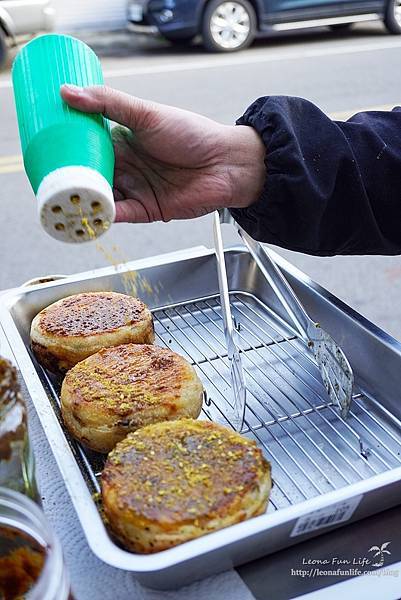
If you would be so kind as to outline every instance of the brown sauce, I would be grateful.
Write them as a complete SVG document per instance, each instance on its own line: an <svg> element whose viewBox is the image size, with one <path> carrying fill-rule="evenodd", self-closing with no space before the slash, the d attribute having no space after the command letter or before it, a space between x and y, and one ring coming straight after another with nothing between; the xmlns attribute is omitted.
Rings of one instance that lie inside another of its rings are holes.
<svg viewBox="0 0 401 600"><path fill-rule="evenodd" d="M0 526L0 600L23 600L28 592L32 589L39 578L44 566L46 555L45 549L35 540L21 531L10 527Z"/></svg>

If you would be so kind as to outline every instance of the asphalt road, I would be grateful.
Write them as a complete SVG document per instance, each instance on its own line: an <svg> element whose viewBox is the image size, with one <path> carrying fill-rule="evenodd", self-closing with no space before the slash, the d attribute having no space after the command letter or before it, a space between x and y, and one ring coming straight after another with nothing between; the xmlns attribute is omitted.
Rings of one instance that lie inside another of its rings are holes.
<svg viewBox="0 0 401 600"><path fill-rule="evenodd" d="M250 50L234 55L208 55L196 46L186 51L178 51L157 40L139 40L125 33L101 35L89 34L83 36L101 56L107 82L117 88L133 94L197 111L225 123L232 123L257 96L268 94L288 94L306 97L337 118L342 119L359 110L378 107L388 109L400 102L401 76L400 62L401 37L386 35L380 23L355 27L350 33L336 34L324 31L282 36L257 42ZM0 74L0 198L2 210L2 221L0 229L0 290L17 285L32 277L52 273L72 273L108 264L92 244L76 246L60 244L44 234L36 220L35 200L21 165L19 141L8 70ZM290 260L319 282L388 332L401 339L401 259L397 257L350 257L316 258L280 250ZM120 253L116 258L134 259L201 244L212 246L210 217L193 221L145 225L115 225L103 238L105 246L119 245ZM237 237L228 231L227 242L237 242Z"/></svg>

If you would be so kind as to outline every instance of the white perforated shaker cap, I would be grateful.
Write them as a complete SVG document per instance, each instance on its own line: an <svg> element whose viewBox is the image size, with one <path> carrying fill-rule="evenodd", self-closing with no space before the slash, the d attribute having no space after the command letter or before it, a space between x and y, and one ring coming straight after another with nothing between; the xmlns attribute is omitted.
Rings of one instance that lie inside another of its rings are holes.
<svg viewBox="0 0 401 600"><path fill-rule="evenodd" d="M61 241L73 243L79 243L95 239L104 233L114 221L115 213L115 208L112 189L107 180L97 171L88 167L78 166L67 166L56 170L48 174L42 181L36 194L37 198L39 215L42 226L49 235Z"/></svg>

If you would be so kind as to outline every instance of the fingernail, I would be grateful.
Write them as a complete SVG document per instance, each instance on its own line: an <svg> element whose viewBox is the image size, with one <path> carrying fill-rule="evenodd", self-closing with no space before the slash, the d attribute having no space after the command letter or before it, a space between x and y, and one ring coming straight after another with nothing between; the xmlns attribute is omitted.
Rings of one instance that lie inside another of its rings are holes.
<svg viewBox="0 0 401 600"><path fill-rule="evenodd" d="M79 95L83 93L84 89L85 88L72 84L65 84L62 86L65 90L66 89L75 95Z"/></svg>

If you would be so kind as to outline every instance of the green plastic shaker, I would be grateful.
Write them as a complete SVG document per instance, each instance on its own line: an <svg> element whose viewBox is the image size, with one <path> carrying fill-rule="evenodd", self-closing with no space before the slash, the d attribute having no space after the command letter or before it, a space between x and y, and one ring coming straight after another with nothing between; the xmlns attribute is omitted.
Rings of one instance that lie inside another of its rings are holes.
<svg viewBox="0 0 401 600"><path fill-rule="evenodd" d="M38 210L42 226L52 237L67 242L81 242L100 236L114 220L115 212L112 189L114 165L114 153L111 139L109 122L100 114L85 114L69 107L60 97L60 86L65 83L83 86L103 84L103 77L100 63L95 53L84 42L68 36L51 34L36 38L21 49L13 63L12 76L20 136L25 169L38 201Z"/></svg>

